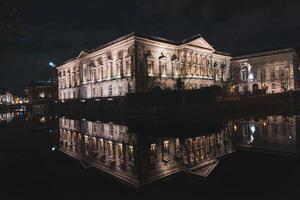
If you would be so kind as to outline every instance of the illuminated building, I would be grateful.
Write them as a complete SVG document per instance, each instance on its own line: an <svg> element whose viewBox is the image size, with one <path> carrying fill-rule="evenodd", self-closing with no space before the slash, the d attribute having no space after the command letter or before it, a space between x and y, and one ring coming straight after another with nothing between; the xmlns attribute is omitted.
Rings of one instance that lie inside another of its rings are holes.
<svg viewBox="0 0 300 200"><path fill-rule="evenodd" d="M9 105L14 103L13 98L13 94L9 91L5 89L0 88L0 106L1 104L4 105Z"/></svg>
<svg viewBox="0 0 300 200"><path fill-rule="evenodd" d="M299 57L294 49L282 49L280 50L268 51L256 53L233 57L231 61L232 73L232 85L231 92L247 93L248 92L255 93L259 91L259 90L263 90L267 93L278 93L296 89L299 88L299 72L300 68L299 63Z"/></svg>
<svg viewBox="0 0 300 200"><path fill-rule="evenodd" d="M58 94L60 100L82 98L80 99L89 98L117 96L124 96L128 93L142 92L146 92L156 87L163 89L177 89L176 80L182 81L185 89L199 88L214 85L220 85L227 79L230 56L225 53L218 52L199 35L179 42L171 41L163 38L144 36L133 33L131 33L92 50L82 50L78 56L65 62L57 67L58 73Z"/></svg>

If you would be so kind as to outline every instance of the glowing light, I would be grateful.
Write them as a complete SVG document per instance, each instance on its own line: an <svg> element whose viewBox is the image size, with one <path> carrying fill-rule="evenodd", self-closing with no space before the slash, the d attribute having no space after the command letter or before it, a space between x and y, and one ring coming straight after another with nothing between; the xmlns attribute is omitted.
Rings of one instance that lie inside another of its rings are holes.
<svg viewBox="0 0 300 200"><path fill-rule="evenodd" d="M53 68L57 66L52 62L49 62L49 66L53 67Z"/></svg>
<svg viewBox="0 0 300 200"><path fill-rule="evenodd" d="M292 136L289 136L289 139L292 139Z"/></svg>
<svg viewBox="0 0 300 200"><path fill-rule="evenodd" d="M56 147L54 146L50 149L53 151L57 150L56 149Z"/></svg>
<svg viewBox="0 0 300 200"><path fill-rule="evenodd" d="M250 129L252 133L253 134L254 134L256 129L254 125L252 125L254 124L250 125Z"/></svg>
<svg viewBox="0 0 300 200"><path fill-rule="evenodd" d="M249 80L253 80L254 77L252 73L250 73L248 77Z"/></svg>
<svg viewBox="0 0 300 200"><path fill-rule="evenodd" d="M238 130L237 129L237 126L235 124L234 126L234 131Z"/></svg>

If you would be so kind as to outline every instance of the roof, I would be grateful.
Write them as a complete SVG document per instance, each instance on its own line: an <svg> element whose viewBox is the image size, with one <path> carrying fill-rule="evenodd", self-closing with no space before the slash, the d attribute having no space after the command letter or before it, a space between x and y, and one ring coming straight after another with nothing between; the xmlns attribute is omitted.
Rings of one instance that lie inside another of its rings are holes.
<svg viewBox="0 0 300 200"><path fill-rule="evenodd" d="M277 49L269 50L259 51L251 53L240 55L234 56L232 59L232 61L243 59L247 59L252 58L266 56L279 54L288 53L296 53L295 49L291 48L286 48L282 49Z"/></svg>
<svg viewBox="0 0 300 200"><path fill-rule="evenodd" d="M180 41L176 41L160 37L154 36L136 32L132 32L128 34L127 34L116 39L101 45L93 49L86 49L82 50L78 56L72 58L65 61L59 65L58 66L58 67L65 64L75 60L79 58L81 55L85 53L88 54L95 52L106 47L110 46L119 42L127 39L131 37L139 37L156 41L161 42L167 43L173 45L177 45L177 46L191 43L189 44L193 45L192 42L198 40L198 39L202 39L202 44L204 44L208 47L205 49L210 49L215 51L212 46L209 45L202 37L202 35L200 34L184 39ZM218 51L217 54L224 55L230 55L227 53Z"/></svg>

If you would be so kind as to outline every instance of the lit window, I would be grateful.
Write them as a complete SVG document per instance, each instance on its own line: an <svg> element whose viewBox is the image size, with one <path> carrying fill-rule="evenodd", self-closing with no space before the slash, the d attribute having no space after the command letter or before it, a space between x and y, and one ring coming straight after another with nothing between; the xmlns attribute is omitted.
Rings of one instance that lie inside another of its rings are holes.
<svg viewBox="0 0 300 200"><path fill-rule="evenodd" d="M44 92L40 92L39 95L39 97L44 98L45 97L45 93Z"/></svg>
<svg viewBox="0 0 300 200"><path fill-rule="evenodd" d="M163 153L168 154L169 154L169 141L167 140L163 142Z"/></svg>
<svg viewBox="0 0 300 200"><path fill-rule="evenodd" d="M273 91L274 90L275 90L276 85L274 84L276 83L272 83L271 87Z"/></svg>
<svg viewBox="0 0 300 200"><path fill-rule="evenodd" d="M152 158L156 158L156 144L154 143L150 145L150 154Z"/></svg>
<svg viewBox="0 0 300 200"><path fill-rule="evenodd" d="M129 161L134 161L134 148L131 144L129 147L129 150L128 155Z"/></svg>

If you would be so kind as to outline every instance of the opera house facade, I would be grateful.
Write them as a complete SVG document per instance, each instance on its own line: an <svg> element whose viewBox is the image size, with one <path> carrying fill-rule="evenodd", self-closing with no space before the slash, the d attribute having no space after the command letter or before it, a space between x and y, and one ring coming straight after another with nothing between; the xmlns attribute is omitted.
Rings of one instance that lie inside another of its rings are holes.
<svg viewBox="0 0 300 200"><path fill-rule="evenodd" d="M284 92L297 89L299 86L299 57L294 49L284 49L255 53L233 57L226 53L217 51L200 35L177 42L157 37L141 35L134 33L129 34L107 43L93 50L82 50L78 56L63 63L57 67L58 73L58 96L60 101L71 99L85 99L107 97L116 97L125 96L129 93L146 92L158 87L161 89L197 89L214 85L226 87L226 91L233 93L254 93L260 90L266 93L275 93Z"/></svg>

